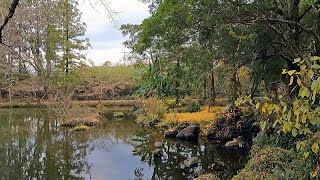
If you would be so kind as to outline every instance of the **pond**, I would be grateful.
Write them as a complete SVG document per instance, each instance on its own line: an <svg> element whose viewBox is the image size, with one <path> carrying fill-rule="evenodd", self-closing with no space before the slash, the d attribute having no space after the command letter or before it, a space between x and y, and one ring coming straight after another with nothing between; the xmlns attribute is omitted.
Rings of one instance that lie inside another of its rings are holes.
<svg viewBox="0 0 320 180"><path fill-rule="evenodd" d="M134 121L129 119L119 120L104 120L103 124L88 131L82 132L72 132L67 129L59 127L59 122L49 115L46 110L24 109L18 109L8 110L2 109L0 112L0 180L41 179L51 180L69 179L103 180L150 179L192 179L194 173L193 170L182 170L179 164L190 157L199 157L200 161L198 169L207 172L214 172L224 179L230 179L239 169L243 167L247 160L247 152L241 152L234 150L227 150L217 144L200 139L198 143L193 143L164 139L161 132L156 129L145 129L138 126ZM164 153L163 158L154 158L153 153L155 149L155 142L163 142L160 148Z"/></svg>

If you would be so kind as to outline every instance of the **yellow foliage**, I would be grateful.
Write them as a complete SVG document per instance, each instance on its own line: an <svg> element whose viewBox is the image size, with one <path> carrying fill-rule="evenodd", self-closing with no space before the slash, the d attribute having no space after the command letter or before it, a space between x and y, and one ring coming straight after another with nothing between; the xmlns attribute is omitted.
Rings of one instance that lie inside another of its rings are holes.
<svg viewBox="0 0 320 180"><path fill-rule="evenodd" d="M200 112L190 113L169 113L165 114L163 123L162 124L162 125L172 123L181 123L188 122L207 123L212 122L217 116L223 112L224 108L223 106L215 106L210 108L210 113L207 105L206 107L202 107Z"/></svg>

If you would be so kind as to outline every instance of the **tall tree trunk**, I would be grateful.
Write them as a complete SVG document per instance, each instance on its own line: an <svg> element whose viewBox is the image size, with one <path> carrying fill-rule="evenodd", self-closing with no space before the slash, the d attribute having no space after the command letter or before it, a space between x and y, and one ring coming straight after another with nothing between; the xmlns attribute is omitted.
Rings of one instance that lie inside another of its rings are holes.
<svg viewBox="0 0 320 180"><path fill-rule="evenodd" d="M175 92L176 102L179 103L180 99L180 80L181 74L180 70L181 72L180 61L180 56L177 60L176 70L176 74L175 87Z"/></svg>
<svg viewBox="0 0 320 180"><path fill-rule="evenodd" d="M207 99L207 80L205 75L204 74L203 85L203 98L206 99Z"/></svg>
<svg viewBox="0 0 320 180"><path fill-rule="evenodd" d="M209 108L209 112L212 105L213 106L215 103L216 98L215 85L214 70L214 62L212 62L211 72L211 76L210 79L211 77L210 92L209 106L208 110Z"/></svg>

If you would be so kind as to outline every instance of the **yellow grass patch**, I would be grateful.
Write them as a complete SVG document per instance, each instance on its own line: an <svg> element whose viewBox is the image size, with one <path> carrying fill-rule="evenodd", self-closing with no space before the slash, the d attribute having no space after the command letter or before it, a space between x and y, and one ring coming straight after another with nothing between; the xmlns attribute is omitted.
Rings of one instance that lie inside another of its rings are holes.
<svg viewBox="0 0 320 180"><path fill-rule="evenodd" d="M210 112L208 106L203 106L205 107L202 107L200 112L190 113L169 113L165 114L164 119L164 120L161 124L161 125L178 124L186 122L195 122L203 124L204 123L210 123L216 119L221 113L223 113L225 107L223 106L215 106L210 108Z"/></svg>

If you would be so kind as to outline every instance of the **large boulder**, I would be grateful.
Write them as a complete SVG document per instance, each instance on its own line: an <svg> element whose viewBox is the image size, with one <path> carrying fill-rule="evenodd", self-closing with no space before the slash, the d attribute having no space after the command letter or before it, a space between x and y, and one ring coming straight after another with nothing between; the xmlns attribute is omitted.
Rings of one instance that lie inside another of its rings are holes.
<svg viewBox="0 0 320 180"><path fill-rule="evenodd" d="M210 139L216 139L224 141L228 141L238 137L241 136L245 138L246 139L251 139L253 134L252 129L254 121L253 115L249 113L245 112L244 112L239 108L233 105L228 105L225 110L221 117L217 118L212 124L210 128L208 129L207 138Z"/></svg>
<svg viewBox="0 0 320 180"><path fill-rule="evenodd" d="M200 127L197 125L191 125L183 129L179 132L178 133L176 136L176 138L180 139L189 140L198 140L198 139L200 132Z"/></svg>

